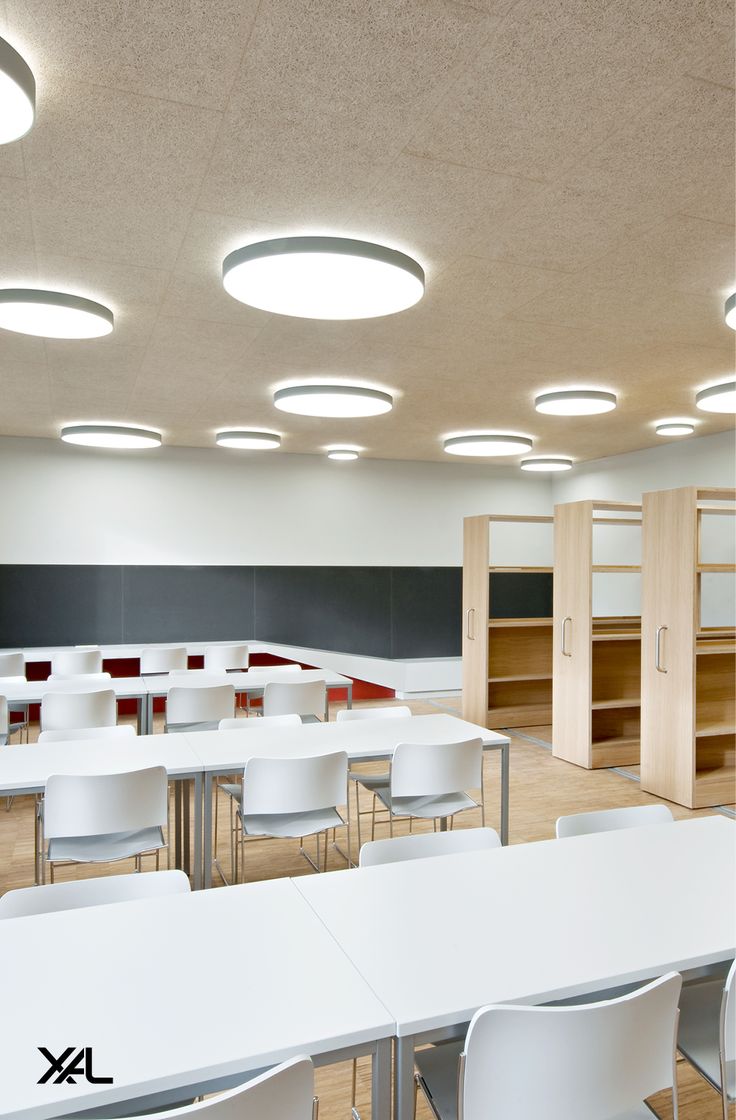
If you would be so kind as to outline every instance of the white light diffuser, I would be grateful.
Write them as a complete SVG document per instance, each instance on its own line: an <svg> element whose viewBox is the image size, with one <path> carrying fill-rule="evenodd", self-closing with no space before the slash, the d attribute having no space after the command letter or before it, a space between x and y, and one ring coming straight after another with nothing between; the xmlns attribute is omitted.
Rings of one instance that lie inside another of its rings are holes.
<svg viewBox="0 0 736 1120"><path fill-rule="evenodd" d="M617 402L616 395L610 392L582 389L573 389L542 394L535 399L535 407L537 411L547 414L568 416L589 415L607 412L616 408Z"/></svg>
<svg viewBox="0 0 736 1120"><path fill-rule="evenodd" d="M216 443L220 446L228 448L251 450L265 450L278 448L281 444L281 436L273 432L250 430L230 430L216 433Z"/></svg>
<svg viewBox="0 0 736 1120"><path fill-rule="evenodd" d="M728 382L699 391L696 396L696 405L700 410L719 413L736 413L736 382Z"/></svg>
<svg viewBox="0 0 736 1120"><path fill-rule="evenodd" d="M520 465L522 470L534 472L558 472L570 470L574 464L571 459L559 457L549 457L543 458L539 458L522 460Z"/></svg>
<svg viewBox="0 0 736 1120"><path fill-rule="evenodd" d="M113 313L101 304L86 298L66 293L33 289L0 289L0 327L15 332L48 338L67 339L85 339L101 337L113 331L114 320Z"/></svg>
<svg viewBox="0 0 736 1120"><path fill-rule="evenodd" d="M479 457L498 457L519 454L531 450L533 445L532 440L526 437L505 433L470 433L468 434L446 438L443 445L446 452L453 455Z"/></svg>
<svg viewBox="0 0 736 1120"><path fill-rule="evenodd" d="M274 394L274 406L280 410L301 415L317 417L338 417L342 418L375 416L390 411L393 406L393 399L389 394L382 391L349 385L298 385L277 390Z"/></svg>
<svg viewBox="0 0 736 1120"><path fill-rule="evenodd" d="M340 320L371 318L399 312L413 306L424 294L424 271L418 263L403 253L380 245L348 238L304 236L273 239L242 247L229 254L223 261L223 286L234 298L253 307L278 314L315 319Z"/></svg>
<svg viewBox="0 0 736 1120"><path fill-rule="evenodd" d="M694 432L694 425L688 421L672 420L660 422L656 424L655 429L656 434L662 436L676 436L689 435Z"/></svg>
<svg viewBox="0 0 736 1120"><path fill-rule="evenodd" d="M17 140L27 133L33 124L35 115L35 80L32 72L23 57L8 43L0 37L0 145Z"/></svg>
<svg viewBox="0 0 736 1120"><path fill-rule="evenodd" d="M66 442L85 446L109 449L141 449L161 446L162 441L161 433L155 431L136 427L107 424L79 424L64 427L61 431L61 439Z"/></svg>
<svg viewBox="0 0 736 1120"><path fill-rule="evenodd" d="M359 455L357 450L350 448L332 448L327 451L327 457L332 460L339 461L350 461L358 459Z"/></svg>
<svg viewBox="0 0 736 1120"><path fill-rule="evenodd" d="M735 330L736 330L736 291L730 295L726 301L724 310L725 314L725 321L728 326Z"/></svg>

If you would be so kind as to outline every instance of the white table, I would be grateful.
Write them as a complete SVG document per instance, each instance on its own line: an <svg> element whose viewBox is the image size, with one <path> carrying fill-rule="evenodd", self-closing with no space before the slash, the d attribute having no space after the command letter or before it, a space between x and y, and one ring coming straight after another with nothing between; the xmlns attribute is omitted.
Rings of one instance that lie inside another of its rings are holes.
<svg viewBox="0 0 736 1120"><path fill-rule="evenodd" d="M194 780L194 832L193 875L195 890L201 886L202 853L201 848L202 765L182 733L154 737L144 735L129 739L115 740L97 739L11 745L0 750L0 796L6 796L44 793L48 777L52 774L77 774L86 775L123 772L158 765L165 767L170 780L180 783ZM175 834L175 856L177 865L188 867L188 798L184 815L185 825L183 851L180 826L182 815L177 798L177 818ZM36 856L36 883L39 879L38 854ZM34 849L38 852L38 835Z"/></svg>
<svg viewBox="0 0 736 1120"><path fill-rule="evenodd" d="M104 680L87 681L82 677L56 681L45 680L39 681L20 681L16 678L0 678L0 694L5 696L11 709L15 705L20 706L41 702L44 695L53 692L75 692L108 689L114 689L117 700L130 699L136 700L138 708L138 732L144 734L149 732L148 715L148 708L145 702L148 694L148 685L145 679L138 676L126 678L121 677Z"/></svg>
<svg viewBox="0 0 736 1120"><path fill-rule="evenodd" d="M397 744L401 742L433 743L458 741L480 737L486 750L498 749L501 753L500 832L503 844L508 842L509 767L510 739L505 736L447 714L437 714L383 719L307 724L292 728L262 726L241 730L187 733L187 741L200 760L204 775L204 885L211 885L212 803L214 779L217 774L231 774L243 769L248 759L255 756L302 757L345 750L351 763L390 759Z"/></svg>
<svg viewBox="0 0 736 1120"><path fill-rule="evenodd" d="M392 1018L288 879L4 921L0 922L0 960L13 963L3 971L3 1005L13 1013L0 1016L0 1115L38 1120L145 1096L150 1108L192 1094L227 1087L250 1073L305 1052L321 1065L366 1053L373 1053L373 1118L385 1120L390 1111L390 1039L396 1029ZM92 1046L94 1075L114 1077L113 1085L91 1085L82 1076L73 1084L36 1084L49 1067L38 1046L58 1056L69 1046Z"/></svg>
<svg viewBox="0 0 736 1120"><path fill-rule="evenodd" d="M413 1056L415 1043L444 1037L464 1026L480 1006L500 1001L540 1003L726 960L736 951L736 824L721 815L656 826L502 848L495 851L457 855L301 878L293 881L397 1022L395 1052L396 1120L410 1120L413 1109Z"/></svg>

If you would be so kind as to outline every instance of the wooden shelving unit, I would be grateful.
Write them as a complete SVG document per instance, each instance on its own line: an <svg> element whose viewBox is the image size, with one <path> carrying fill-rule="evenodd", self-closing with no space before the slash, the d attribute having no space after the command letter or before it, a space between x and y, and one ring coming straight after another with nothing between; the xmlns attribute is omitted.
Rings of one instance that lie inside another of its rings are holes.
<svg viewBox="0 0 736 1120"><path fill-rule="evenodd" d="M593 574L628 574L640 572L639 564L593 563L593 526L603 524L610 526L641 526L641 505L629 503L596 502L589 500L555 506L554 629L553 671L553 752L556 757L589 769L639 763L640 739L640 620L639 616L593 617Z"/></svg>
<svg viewBox="0 0 736 1120"><path fill-rule="evenodd" d="M734 574L735 564L701 562L701 536L704 517L736 515L736 490L685 488L645 494L643 500L642 731L641 782L645 790L691 808L735 803L736 794L736 629L701 626L701 576L710 573ZM713 502L730 503L714 507Z"/></svg>
<svg viewBox="0 0 736 1120"><path fill-rule="evenodd" d="M494 573L542 574L552 572L552 566L511 566L492 563L494 523L537 524L553 524L553 518L548 516L482 515L466 518L464 524L463 612L463 715L468 721L494 728L542 725L550 723L552 716L552 618L491 618Z"/></svg>

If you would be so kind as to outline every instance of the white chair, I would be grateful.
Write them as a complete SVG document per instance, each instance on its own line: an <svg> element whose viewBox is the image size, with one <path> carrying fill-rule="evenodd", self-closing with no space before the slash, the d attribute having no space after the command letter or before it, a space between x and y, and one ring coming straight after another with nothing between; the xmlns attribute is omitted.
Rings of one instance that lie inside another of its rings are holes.
<svg viewBox="0 0 736 1120"><path fill-rule="evenodd" d="M285 663L287 664L261 665L249 665L248 671L252 676L269 674L292 673L290 674L299 673L303 670L299 664ZM246 692L246 709L249 713L260 705L262 708L262 701L258 699L252 698L250 694Z"/></svg>
<svg viewBox="0 0 736 1120"><path fill-rule="evenodd" d="M137 736L135 729L130 723L112 726L64 729L41 731L38 737L38 743L70 741L77 740L118 740L133 739Z"/></svg>
<svg viewBox="0 0 736 1120"><path fill-rule="evenodd" d="M233 717L235 709L235 690L231 684L215 684L217 685L173 686L169 689L166 702L166 732L216 730L221 719Z"/></svg>
<svg viewBox="0 0 736 1120"><path fill-rule="evenodd" d="M173 669L186 669L188 664L188 655L186 647L148 647L142 649L140 659L140 675L166 673Z"/></svg>
<svg viewBox="0 0 736 1120"><path fill-rule="evenodd" d="M678 1034L678 1049L703 1078L722 1096L723 1120L728 1120L729 1102L736 1100L736 962L732 962L726 976L722 973L692 981L684 986L680 999L680 1014Z"/></svg>
<svg viewBox="0 0 736 1120"><path fill-rule="evenodd" d="M72 676L101 673L103 669L102 656L101 650L97 648L62 650L52 654L51 663L51 674L56 675Z"/></svg>
<svg viewBox="0 0 736 1120"><path fill-rule="evenodd" d="M130 772L96 775L52 775L47 778L43 813L44 879L46 862L50 867L52 883L54 879L54 865L60 862L85 863L112 862L135 857L137 870L141 870L141 855L155 852L157 871L160 850L167 846L163 831L168 822L168 780L165 768L158 766Z"/></svg>
<svg viewBox="0 0 736 1120"><path fill-rule="evenodd" d="M359 854L359 866L364 867L483 850L492 850L501 847L500 837L494 829L486 827L435 832L383 839L363 844Z"/></svg>
<svg viewBox="0 0 736 1120"><path fill-rule="evenodd" d="M48 679L50 681L73 680L79 682L82 686L95 682L111 680L111 673L107 672L101 672L97 673L82 673L78 674L60 673L51 673Z"/></svg>
<svg viewBox="0 0 736 1120"><path fill-rule="evenodd" d="M675 1044L681 976L673 972L618 999L577 1007L556 1008L497 1004L480 1009L472 1018L464 1044L447 1043L416 1052L417 1082L439 1120L486 1120L490 1117L517 1120L539 1117L548 1120L651 1120L652 1114L643 1101L654 1093L671 1089L675 1118L677 1114Z"/></svg>
<svg viewBox="0 0 736 1120"><path fill-rule="evenodd" d="M11 890L0 897L0 919L11 918L76 909L146 898L190 892L190 883L186 874L178 870L163 870L143 875L136 873L49 884Z"/></svg>
<svg viewBox="0 0 736 1120"><path fill-rule="evenodd" d="M249 652L247 644L234 644L232 645L219 645L207 646L204 651L204 671L244 671L248 669L249 661Z"/></svg>
<svg viewBox="0 0 736 1120"><path fill-rule="evenodd" d="M82 692L49 692L42 696L40 721L42 730L64 730L70 728L79 728L113 726L117 721L116 695L114 689L96 689Z"/></svg>
<svg viewBox="0 0 736 1120"><path fill-rule="evenodd" d="M244 771L242 802L239 809L241 828L241 852L244 872L246 837L273 838L300 838L300 851L315 870L319 871L320 853L319 836L324 833L324 870L327 862L327 832L345 823L336 806L346 802L347 782L347 755L344 751L302 758L252 758L247 761ZM302 845L303 837L316 835L317 847L317 861L312 860Z"/></svg>
<svg viewBox="0 0 736 1120"><path fill-rule="evenodd" d="M263 716L290 714L299 714L305 722L315 722L326 716L326 687L325 680L304 682L296 681L270 681L265 684L263 698Z"/></svg>
<svg viewBox="0 0 736 1120"><path fill-rule="evenodd" d="M558 839L587 834L659 824L673 823L673 815L667 806L659 804L631 807L627 807L569 815L558 818L556 824L556 835Z"/></svg>
<svg viewBox="0 0 736 1120"><path fill-rule="evenodd" d="M357 770L349 769L349 780L355 784L356 815L371 815L371 840L375 838L376 810L376 801L375 788L380 785L386 785L388 781L389 770L385 769L379 773L370 774ZM381 719L406 718L412 715L411 709L404 705L397 705L367 708L340 709L336 714L336 722L348 722ZM372 793L371 809L361 810L358 784L362 785L366 790Z"/></svg>

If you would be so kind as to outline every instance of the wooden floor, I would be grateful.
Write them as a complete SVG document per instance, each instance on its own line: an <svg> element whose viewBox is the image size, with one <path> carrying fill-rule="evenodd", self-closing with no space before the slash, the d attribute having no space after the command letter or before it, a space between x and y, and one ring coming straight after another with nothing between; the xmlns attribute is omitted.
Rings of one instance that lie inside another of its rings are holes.
<svg viewBox="0 0 736 1120"><path fill-rule="evenodd" d="M655 799L640 790L638 783L608 770L586 771L551 757L551 728L521 728L512 733L510 783L510 843L517 843L552 838L557 816L597 809L652 803ZM28 797L15 799L8 813L0 805L0 891L33 883L33 801ZM313 874L312 870L298 852L296 841L257 841L248 848L248 879ZM721 1120L720 1098L683 1062L679 1062L680 1120ZM320 1120L350 1120L350 1065L339 1065L316 1071L320 1100ZM499 756L492 752L485 757L487 824L498 827ZM409 703L415 715L448 711L459 715L460 698L451 697ZM359 1062L358 1105L365 1120L369 1117L369 1062ZM222 796L218 838L225 874L229 874L229 844L225 800ZM673 1112L666 1093L649 1102L665 1120L670 1120ZM690 811L672 804L675 817L684 818L707 815L715 810ZM455 827L470 827L480 824L479 813L468 813L458 819ZM57 878L84 877L90 873L83 869L62 869ZM96 868L91 874L112 873L132 869L122 864L107 868ZM346 866L336 852L330 852L328 867L332 869ZM431 1114L421 1098L418 1109L419 1120L430 1120ZM387 835L386 826L378 825L377 836ZM374 701L360 706L382 706L387 701ZM223 992L221 998L229 998L224 988L215 986L213 990ZM382 768L378 766L366 766L367 771ZM32 741L38 730L31 728Z"/></svg>

